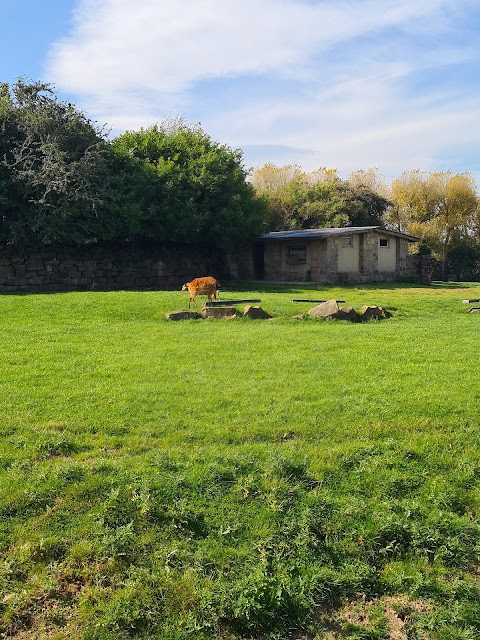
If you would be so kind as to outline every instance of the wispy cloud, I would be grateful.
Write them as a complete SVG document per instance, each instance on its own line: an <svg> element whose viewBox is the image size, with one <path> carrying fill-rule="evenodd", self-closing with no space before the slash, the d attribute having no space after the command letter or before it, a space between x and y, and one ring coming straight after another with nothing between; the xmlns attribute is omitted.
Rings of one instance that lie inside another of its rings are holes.
<svg viewBox="0 0 480 640"><path fill-rule="evenodd" d="M181 113L192 121L201 121L205 129L217 139L253 150L281 150L278 157L286 158L291 147L291 161L337 165L341 171L368 165L406 169L415 159L435 163L457 138L465 139L480 106L480 94L474 86L466 99L464 86L454 73L461 69L468 85L470 69L477 66L479 49L475 37L457 33L456 29L467 27L476 10L474 0L383 0L337 0L178 0L174 3L159 0L79 0L71 33L52 47L46 74L59 88L79 97L80 102L98 121L111 123L115 131L147 125L167 115Z"/></svg>
<svg viewBox="0 0 480 640"><path fill-rule="evenodd" d="M297 0L286 0L280 4L275 0L179 0L174 3L155 0L83 0L76 9L73 33L53 47L51 70L66 89L95 94L136 89L150 89L167 93L182 91L198 80L211 77L222 77L279 70L300 64L311 55L338 43L377 30L425 18L449 4L444 0L425 0L421 2L384 0L380 9L376 0L305 3Z"/></svg>

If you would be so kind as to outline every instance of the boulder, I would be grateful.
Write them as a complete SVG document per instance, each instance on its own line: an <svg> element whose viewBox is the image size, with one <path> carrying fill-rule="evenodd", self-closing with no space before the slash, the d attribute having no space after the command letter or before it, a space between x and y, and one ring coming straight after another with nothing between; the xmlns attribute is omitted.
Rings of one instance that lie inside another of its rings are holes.
<svg viewBox="0 0 480 640"><path fill-rule="evenodd" d="M341 307L334 317L339 320L347 320L351 322L361 322L362 318L352 307L348 306L343 306L345 307Z"/></svg>
<svg viewBox="0 0 480 640"><path fill-rule="evenodd" d="M361 320L359 315L352 307L346 306L340 308L336 300L329 300L324 302L309 310L308 315L312 317L328 319L347 320L354 322L357 322Z"/></svg>
<svg viewBox="0 0 480 640"><path fill-rule="evenodd" d="M391 317L391 315L385 308L374 305L365 305L360 309L360 314L363 320L367 320L376 319L376 320L383 319Z"/></svg>
<svg viewBox="0 0 480 640"><path fill-rule="evenodd" d="M174 311L166 314L167 319L174 321L184 320L197 319L201 318L201 315L199 313L192 311Z"/></svg>
<svg viewBox="0 0 480 640"><path fill-rule="evenodd" d="M233 307L226 307L218 306L212 307L208 306L203 308L201 312L201 317L208 319L234 319L237 315L237 310Z"/></svg>
<svg viewBox="0 0 480 640"><path fill-rule="evenodd" d="M321 318L334 318L340 309L338 304L336 300L329 300L314 307L308 311L308 315L312 317Z"/></svg>
<svg viewBox="0 0 480 640"><path fill-rule="evenodd" d="M256 306L248 305L244 307L243 316L248 317L252 319L270 319L272 316L265 311L261 306Z"/></svg>

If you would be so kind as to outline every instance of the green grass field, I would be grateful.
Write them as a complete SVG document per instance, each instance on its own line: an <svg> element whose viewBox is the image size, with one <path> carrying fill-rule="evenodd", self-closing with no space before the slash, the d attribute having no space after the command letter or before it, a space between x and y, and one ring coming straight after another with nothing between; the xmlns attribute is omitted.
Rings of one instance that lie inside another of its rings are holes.
<svg viewBox="0 0 480 640"><path fill-rule="evenodd" d="M434 283L430 288L402 285L331 288L302 285L223 291L221 296L261 298L263 308L275 318L259 322L247 319L169 322L164 313L187 307L187 292L107 292L1 296L0 369L0 638L112 640L131 638L167 640L248 639L471 640L480 638L480 411L479 356L480 314L469 314L463 298L480 298L480 284ZM360 324L291 318L314 305L290 302L293 297L343 299L358 310L364 303L385 306L394 313L391 319Z"/></svg>

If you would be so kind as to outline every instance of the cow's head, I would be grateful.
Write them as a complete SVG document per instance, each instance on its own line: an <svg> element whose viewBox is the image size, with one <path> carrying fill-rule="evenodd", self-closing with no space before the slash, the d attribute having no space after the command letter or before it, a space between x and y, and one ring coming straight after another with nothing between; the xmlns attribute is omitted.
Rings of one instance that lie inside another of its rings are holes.
<svg viewBox="0 0 480 640"><path fill-rule="evenodd" d="M183 284L181 290L184 291L188 289L188 283L184 283L186 284Z"/></svg>

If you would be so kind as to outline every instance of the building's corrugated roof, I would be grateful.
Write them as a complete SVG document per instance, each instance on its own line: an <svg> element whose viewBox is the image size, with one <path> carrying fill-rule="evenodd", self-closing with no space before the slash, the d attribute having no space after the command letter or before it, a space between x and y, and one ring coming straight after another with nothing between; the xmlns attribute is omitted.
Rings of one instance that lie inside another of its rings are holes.
<svg viewBox="0 0 480 640"><path fill-rule="evenodd" d="M348 227L330 228L306 229L272 232L260 235L260 239L264 240L283 239L297 239L324 238L334 236L350 235L355 234L366 233L370 231L378 231L384 234L402 238L412 242L418 242L419 238L402 233L388 230L380 226L364 226L362 227Z"/></svg>

